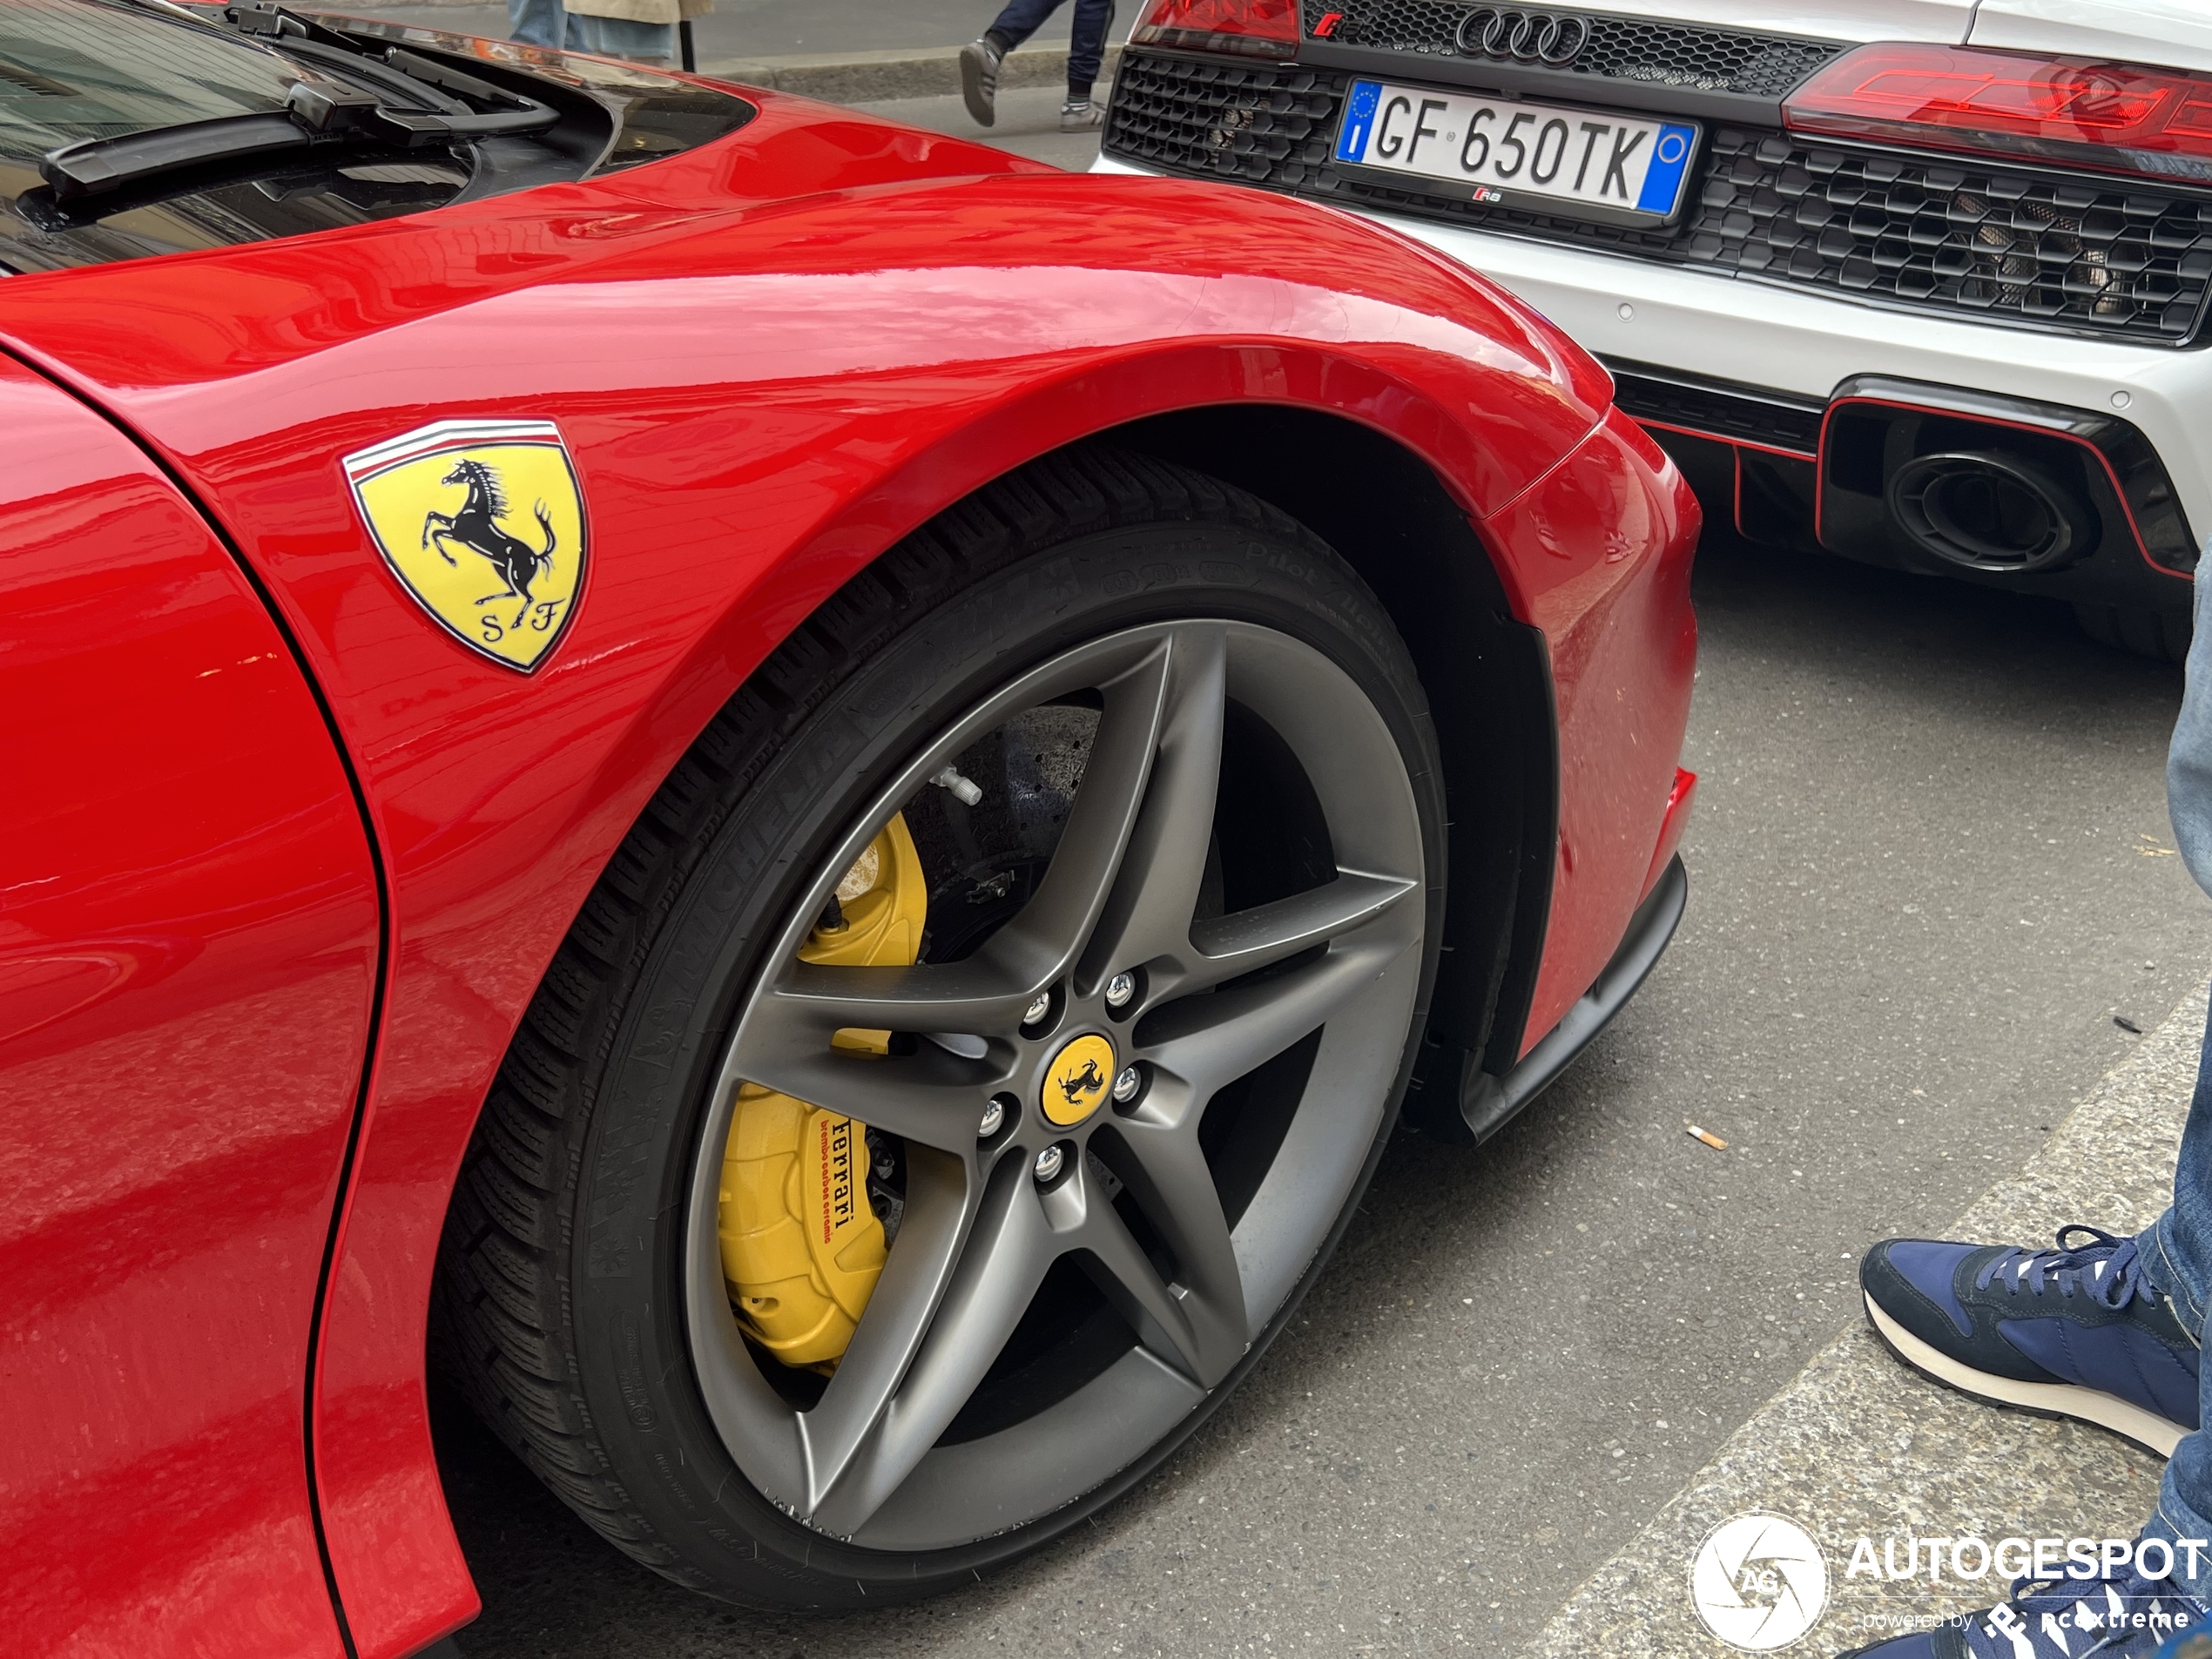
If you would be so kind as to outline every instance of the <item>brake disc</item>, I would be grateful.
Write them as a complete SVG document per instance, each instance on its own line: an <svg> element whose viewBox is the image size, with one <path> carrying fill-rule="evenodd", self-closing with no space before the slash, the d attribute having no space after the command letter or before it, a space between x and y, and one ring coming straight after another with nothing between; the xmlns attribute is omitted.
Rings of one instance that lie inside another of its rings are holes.
<svg viewBox="0 0 2212 1659"><path fill-rule="evenodd" d="M749 1082L738 1093L722 1169L718 1230L724 1278L739 1323L756 1342L786 1365L830 1372L847 1347L884 1265L901 1204L887 1180L898 1167L896 1148L855 1121ZM798 954L810 963L846 966L910 966L921 951L927 910L927 883L903 814L897 814L857 860ZM870 1054L888 1052L888 1031L849 1029L836 1033L833 1046Z"/></svg>

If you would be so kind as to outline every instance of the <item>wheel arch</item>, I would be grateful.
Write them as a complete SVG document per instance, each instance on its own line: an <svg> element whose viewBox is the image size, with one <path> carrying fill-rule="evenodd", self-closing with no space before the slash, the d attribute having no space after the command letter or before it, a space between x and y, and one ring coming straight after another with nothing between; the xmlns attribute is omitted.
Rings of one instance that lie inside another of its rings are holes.
<svg viewBox="0 0 2212 1659"><path fill-rule="evenodd" d="M1477 529L1480 515L1504 506L1496 491L1548 469L1552 435L1524 430L1522 453L1496 456L1422 384L1337 343L1280 338L1264 342L1163 341L1040 382L980 417L940 431L881 472L787 551L776 570L699 640L691 667L667 682L689 706L658 710L676 725L703 725L853 577L921 527L953 514L997 479L1076 444L1108 441L1214 475L1290 513L1345 556L1376 592L1411 649L1436 716L1453 824L1447 863L1455 872L1425 1060L1408 1094L1407 1116L1449 1138L1465 1138L1455 1101L1462 1073L1509 1071L1523 1049L1549 924L1560 821L1559 717L1546 634L1518 616L1527 597ZM1436 1110L1423 1109L1423 1082L1438 1078ZM1486 366L1500 383L1521 377Z"/></svg>
<svg viewBox="0 0 2212 1659"><path fill-rule="evenodd" d="M1467 481L1483 472L1472 435L1420 391L1367 362L1305 341L1225 349L1188 343L1132 355L1035 389L878 478L785 563L794 580L758 613L779 620L754 646L764 664L855 575L921 526L953 515L997 479L1072 446L1104 441L1211 474L1283 509L1329 543L1367 581L1408 644L1436 718L1452 818L1447 929L1423 1060L1407 1095L1407 1118L1450 1140L1467 1136L1456 1101L1463 1072L1507 1073L1524 1049L1550 915L1560 821L1559 717L1546 634L1515 614L1519 585L1482 537ZM1434 1110L1424 1107L1424 1082L1433 1076ZM1255 399L1255 379L1275 396Z"/></svg>
<svg viewBox="0 0 2212 1659"><path fill-rule="evenodd" d="M1332 545L1373 589L1411 650L1436 720L1452 823L1447 928L1422 1062L1407 1093L1406 1117L1447 1139L1466 1138L1456 1098L1465 1072L1507 1073L1523 1050L1550 918L1561 813L1559 718L1546 634L1515 615L1517 585L1483 537L1467 492L1474 440L1413 387L1336 352L1289 342L1231 349L1188 344L1137 354L1044 386L939 439L874 479L780 562L779 569L702 639L691 671L669 680L690 705L673 722L703 725L855 577L909 535L951 516L1000 478L1076 445L1106 442L1211 474L1285 510ZM1254 375L1291 401L1255 401ZM732 677L732 659L752 664Z"/></svg>

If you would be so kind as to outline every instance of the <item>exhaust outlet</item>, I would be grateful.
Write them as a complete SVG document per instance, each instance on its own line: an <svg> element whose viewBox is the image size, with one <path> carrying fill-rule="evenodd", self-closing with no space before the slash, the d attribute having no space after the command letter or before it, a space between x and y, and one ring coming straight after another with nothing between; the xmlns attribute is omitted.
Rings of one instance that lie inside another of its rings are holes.
<svg viewBox="0 0 2212 1659"><path fill-rule="evenodd" d="M2063 482L2033 460L2000 449L1926 454L1898 466L1884 491L1887 511L1894 525L1918 548L1951 564L1985 572L2018 574L2054 570L2094 550L2101 531L2097 512L2076 488Z"/></svg>

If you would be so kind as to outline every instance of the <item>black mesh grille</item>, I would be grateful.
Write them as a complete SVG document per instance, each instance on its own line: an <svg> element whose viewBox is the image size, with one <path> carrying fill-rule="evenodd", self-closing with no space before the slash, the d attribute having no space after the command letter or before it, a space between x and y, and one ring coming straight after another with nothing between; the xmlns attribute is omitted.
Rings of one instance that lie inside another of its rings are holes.
<svg viewBox="0 0 2212 1659"><path fill-rule="evenodd" d="M1312 184L1328 150L1344 84L1342 78L1309 71L1272 69L1157 57L1132 51L1125 55L1115 87L1104 146L1115 153L1158 165L1293 189Z"/></svg>
<svg viewBox="0 0 2212 1659"><path fill-rule="evenodd" d="M1714 263L1777 280L1947 311L2011 317L2155 340L2181 339L2194 329L2212 272L2212 202L2129 189L2114 181L2037 177L1988 165L1800 145L1781 137L1719 132L1685 251L1692 263Z"/></svg>
<svg viewBox="0 0 2212 1659"><path fill-rule="evenodd" d="M1824 43L1593 14L1586 15L1591 29L1589 42L1565 68L1568 73L1755 96L1778 98L1842 49ZM1326 37L1338 44L1429 55L1457 57L1456 36L1462 20L1477 7L1441 0L1302 0L1306 35L1332 10L1343 14Z"/></svg>
<svg viewBox="0 0 2212 1659"><path fill-rule="evenodd" d="M1917 154L1802 145L1774 133L1727 126L1710 128L1692 201L1677 227L1645 231L1462 201L1343 174L1327 159L1347 76L1332 71L1261 68L1130 51L1121 70L1104 142L1109 152L1147 164L1554 242L1613 248L1626 254L1935 312L2144 341L2180 341L2194 334L2212 278L2212 199Z"/></svg>

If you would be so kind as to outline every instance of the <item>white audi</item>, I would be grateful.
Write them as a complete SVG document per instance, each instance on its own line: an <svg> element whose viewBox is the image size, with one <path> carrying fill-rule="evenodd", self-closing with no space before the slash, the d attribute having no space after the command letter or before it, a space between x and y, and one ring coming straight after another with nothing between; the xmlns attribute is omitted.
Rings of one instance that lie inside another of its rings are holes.
<svg viewBox="0 0 2212 1659"><path fill-rule="evenodd" d="M1381 219L1493 278L1569 329L1613 370L1619 401L1675 452L1709 502L1749 537L2065 599L2098 637L2156 655L2184 650L2199 537L2212 528L2212 372L2202 352L2212 264L2212 0L1679 0L1671 4L1492 5L1453 0L1151 0L1117 71L1098 169L1201 175L1312 198Z"/></svg>

